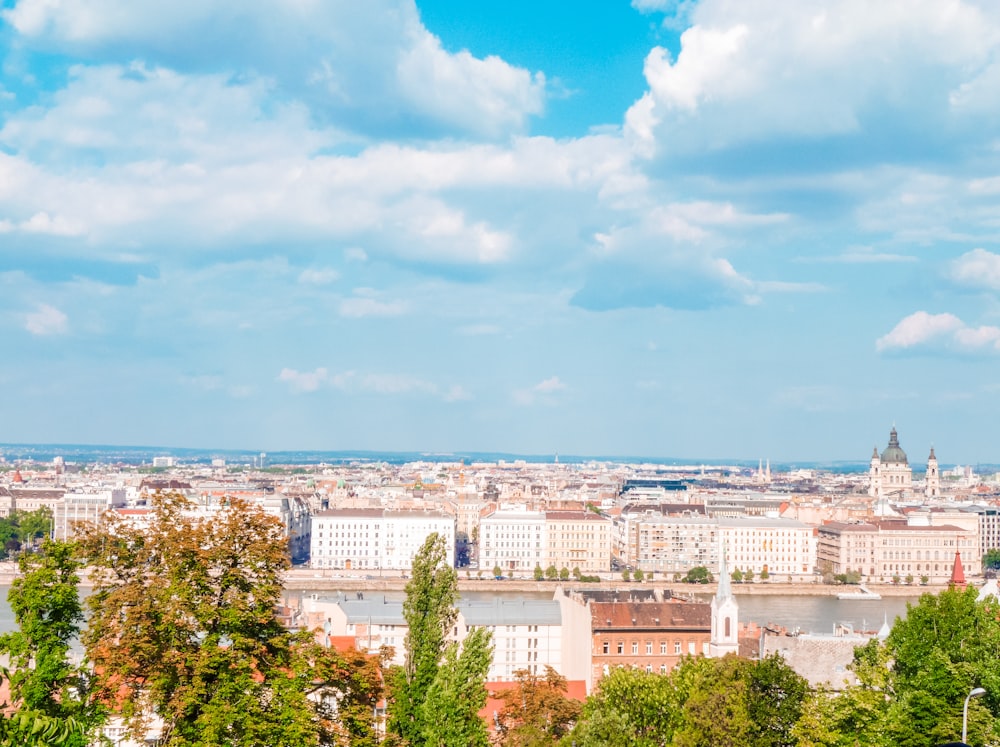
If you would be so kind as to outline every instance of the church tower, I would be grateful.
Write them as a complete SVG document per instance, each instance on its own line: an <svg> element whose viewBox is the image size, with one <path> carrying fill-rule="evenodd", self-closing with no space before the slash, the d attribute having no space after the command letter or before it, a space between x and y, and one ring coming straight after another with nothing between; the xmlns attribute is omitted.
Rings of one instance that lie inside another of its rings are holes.
<svg viewBox="0 0 1000 747"><path fill-rule="evenodd" d="M873 450L873 454L871 458L870 467L870 474L869 495L873 497L880 498L882 485L881 470L881 462L877 446Z"/></svg>
<svg viewBox="0 0 1000 747"><path fill-rule="evenodd" d="M738 605L732 593L725 548L723 548L720 565L717 592L711 603L711 626L710 657L716 658L724 656L729 653L738 653L739 649L738 638Z"/></svg>
<svg viewBox="0 0 1000 747"><path fill-rule="evenodd" d="M940 478L937 459L932 446L930 452L928 459L925 480L925 496L931 498L940 496Z"/></svg>

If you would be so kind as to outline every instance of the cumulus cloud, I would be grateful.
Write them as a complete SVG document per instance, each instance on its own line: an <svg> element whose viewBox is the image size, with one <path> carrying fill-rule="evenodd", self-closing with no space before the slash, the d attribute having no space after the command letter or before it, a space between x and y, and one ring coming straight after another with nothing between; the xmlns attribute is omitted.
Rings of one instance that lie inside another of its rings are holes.
<svg viewBox="0 0 1000 747"><path fill-rule="evenodd" d="M313 285L327 285L337 280L340 276L339 272L331 268L308 268L300 273L298 277L298 282L302 284Z"/></svg>
<svg viewBox="0 0 1000 747"><path fill-rule="evenodd" d="M553 404L555 400L554 396L567 388L558 376L551 376L528 388L516 389L512 394L513 401L518 405L527 406L540 402L546 404Z"/></svg>
<svg viewBox="0 0 1000 747"><path fill-rule="evenodd" d="M932 351L973 353L974 352L993 352L1000 351L1000 328L986 325L977 327L969 326L956 316L949 313L931 314L924 311L918 311L904 318L888 333L876 340L876 350L880 352L898 352L914 349Z"/></svg>
<svg viewBox="0 0 1000 747"><path fill-rule="evenodd" d="M1000 255L993 253L981 248L976 248L962 255L950 263L948 274L956 284L976 289L991 290L995 291L1000 290Z"/></svg>
<svg viewBox="0 0 1000 747"><path fill-rule="evenodd" d="M48 336L64 334L68 331L68 316L57 308L47 304L39 304L35 311L26 313L24 317L24 325L26 330L35 336Z"/></svg>
<svg viewBox="0 0 1000 747"><path fill-rule="evenodd" d="M70 4L43 0L20 0L2 16L27 41L48 49L83 51L93 60L117 56L146 59L171 68L202 72L222 68L258 72L293 94L327 122L358 130L424 127L428 132L500 137L523 128L528 117L543 111L546 78L492 56L480 60L466 51L448 52L422 24L415 4L406 0L371 0L359 6L351 3L283 3L276 0L246 0L236 12L225 0L181 1L148 8L126 0L79 0Z"/></svg>
<svg viewBox="0 0 1000 747"><path fill-rule="evenodd" d="M391 301L382 301L372 297L363 295L341 300L339 311L341 316L349 318L384 317L396 317L407 313L409 307L407 303L399 300Z"/></svg>
<svg viewBox="0 0 1000 747"><path fill-rule="evenodd" d="M649 52L644 69L649 89L625 119L633 137L647 152L705 153L743 145L755 146L776 138L813 139L864 134L879 138L886 129L910 130L914 119L939 121L944 126L980 115L984 104L995 103L1000 92L1000 79L992 50L1000 25L998 15L986 6L957 2L944 6L933 0L887 0L871 6L848 0L808 0L790 5L780 0L749 0L737 4L721 0L705 0L692 9L676 59L661 46ZM879 156L908 147L905 137L885 141Z"/></svg>
<svg viewBox="0 0 1000 747"><path fill-rule="evenodd" d="M322 366L312 371L301 372L290 368L283 368L277 377L278 381L288 384L292 391L302 393L317 391L322 386L328 383L330 379L328 370Z"/></svg>

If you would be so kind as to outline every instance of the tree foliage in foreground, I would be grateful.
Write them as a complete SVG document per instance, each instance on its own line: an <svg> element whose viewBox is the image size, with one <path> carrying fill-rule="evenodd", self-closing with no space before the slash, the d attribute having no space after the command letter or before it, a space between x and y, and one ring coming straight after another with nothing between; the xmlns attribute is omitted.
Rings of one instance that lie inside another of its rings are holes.
<svg viewBox="0 0 1000 747"><path fill-rule="evenodd" d="M516 686L505 690L499 696L504 705L496 716L497 727L502 747L539 747L552 744L568 733L581 714L582 704L578 701L567 697L567 679L546 664L544 675L540 676L526 670L518 670L515 674Z"/></svg>
<svg viewBox="0 0 1000 747"><path fill-rule="evenodd" d="M292 633L284 629L274 614L282 592L282 573L290 566L281 522L255 505L233 499L209 517L192 512L184 496L164 495L154 498L146 526L138 526L125 517L109 514L102 527L91 527L82 539L94 586L89 598L90 618L83 640L94 667L94 693L123 717L135 736L142 737L155 715L165 722L161 743L169 747L213 745L237 746L374 744L372 709L381 696L380 663L355 652L342 654L317 644L311 633Z"/></svg>
<svg viewBox="0 0 1000 747"><path fill-rule="evenodd" d="M806 682L777 656L757 662L729 655L722 658L687 657L669 674L657 674L629 669L615 669L601 680L597 692L585 703L583 716L569 738L581 747L620 745L624 747L706 747L723 744L751 747L783 747L796 744L792 731L799 719L809 690Z"/></svg>
<svg viewBox="0 0 1000 747"><path fill-rule="evenodd" d="M457 574L448 564L444 537L432 532L413 559L410 579L405 588L406 595L403 607L403 615L407 625L405 664L393 672L390 678L388 732L404 743L415 747L425 744L428 729L425 719L428 715L422 706L438 674L438 670L446 649L447 639L456 618L455 606L458 597Z"/></svg>
<svg viewBox="0 0 1000 747"><path fill-rule="evenodd" d="M46 541L37 553L23 555L19 561L20 576L13 581L8 597L18 629L0 637L0 652L9 658L8 668L3 673L10 690L12 712L0 718L0 745L55 745L73 747L88 744L87 735L100 720L101 711L89 697L89 680L84 665L71 663L69 655L72 643L79 633L83 612L78 593L80 562L74 557L74 547L69 543Z"/></svg>

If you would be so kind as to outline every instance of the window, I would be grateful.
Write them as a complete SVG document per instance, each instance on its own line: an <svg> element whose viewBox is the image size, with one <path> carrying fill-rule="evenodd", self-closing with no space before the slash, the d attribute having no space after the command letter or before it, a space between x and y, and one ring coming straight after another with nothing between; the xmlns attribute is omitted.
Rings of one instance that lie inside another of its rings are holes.
<svg viewBox="0 0 1000 747"><path fill-rule="evenodd" d="M653 645L651 641L647 641L646 646L646 652L647 656L652 654Z"/></svg>
<svg viewBox="0 0 1000 747"><path fill-rule="evenodd" d="M617 652L619 655L624 653L624 646L623 642L619 641L617 644Z"/></svg>
<svg viewBox="0 0 1000 747"><path fill-rule="evenodd" d="M638 652L638 642L632 642L632 654L637 656Z"/></svg>
<svg viewBox="0 0 1000 747"><path fill-rule="evenodd" d="M662 655L666 655L667 653L667 644L665 641L661 641L660 646L660 654Z"/></svg>
<svg viewBox="0 0 1000 747"><path fill-rule="evenodd" d="M605 641L603 644L602 649L602 653L606 655L609 654L609 642Z"/></svg>
<svg viewBox="0 0 1000 747"><path fill-rule="evenodd" d="M681 654L681 644L679 641L675 641L674 646L674 654Z"/></svg>

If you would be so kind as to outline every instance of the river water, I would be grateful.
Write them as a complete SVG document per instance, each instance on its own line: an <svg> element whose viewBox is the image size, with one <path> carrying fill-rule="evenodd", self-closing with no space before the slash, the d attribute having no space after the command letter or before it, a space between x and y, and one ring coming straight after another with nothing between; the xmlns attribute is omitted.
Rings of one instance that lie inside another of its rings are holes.
<svg viewBox="0 0 1000 747"><path fill-rule="evenodd" d="M739 618L741 622L753 621L761 625L774 624L806 633L831 634L836 624L848 624L858 631L875 631L882 625L883 619L887 619L891 625L897 616L905 617L908 603L916 603L918 596L908 597L891 596L876 600L841 600L830 596L774 595L738 595L737 599L739 606ZM8 586L0 586L0 634L14 629L14 617L7 600ZM509 599L552 599L552 594L548 592L507 592L502 595ZM337 595L335 591L286 592L285 597L290 599L314 593L321 597L331 597ZM491 592L465 592L463 597L476 600L491 599L497 595ZM403 592L383 592L389 599L402 599Z"/></svg>

